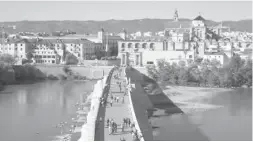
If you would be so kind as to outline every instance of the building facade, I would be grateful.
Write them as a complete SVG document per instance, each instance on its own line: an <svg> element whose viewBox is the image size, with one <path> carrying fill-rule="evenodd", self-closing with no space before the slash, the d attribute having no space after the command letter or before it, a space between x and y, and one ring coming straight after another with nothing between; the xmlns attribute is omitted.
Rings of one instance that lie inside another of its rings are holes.
<svg viewBox="0 0 253 142"><path fill-rule="evenodd" d="M1 43L0 44L0 54L9 54L13 56L14 58L18 60L27 59L27 54L28 52L32 52L32 43L25 39L14 39L10 38L12 39L6 39Z"/></svg>

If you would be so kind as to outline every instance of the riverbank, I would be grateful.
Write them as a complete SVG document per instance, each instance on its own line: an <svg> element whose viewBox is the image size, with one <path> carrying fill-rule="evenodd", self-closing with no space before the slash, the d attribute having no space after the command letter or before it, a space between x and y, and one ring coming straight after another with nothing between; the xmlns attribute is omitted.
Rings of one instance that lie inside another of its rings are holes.
<svg viewBox="0 0 253 142"><path fill-rule="evenodd" d="M142 74L133 68L131 69L132 75L131 79L141 84L154 106L153 109L154 109L153 113L149 119L152 125L153 137L155 141L198 141L221 140L250 140L251 132L251 126L252 96L250 91L237 91L243 89L239 88L237 89L219 88L189 87L183 86L164 86L158 85L158 83L147 76ZM147 100L142 102L146 104Z"/></svg>
<svg viewBox="0 0 253 142"><path fill-rule="evenodd" d="M3 90L5 85L13 85L28 84L32 84L43 81L50 80L65 80L70 81L68 80L75 81L91 81L101 79L101 78L100 74L93 74L92 76L88 76L91 75L88 73L84 76L81 74L70 69L68 71L70 72L64 72L64 67L62 67L62 73L48 72L46 72L40 69L35 66L29 65L15 66L8 65L1 67L2 71L0 75L0 91ZM105 74L103 71L102 74Z"/></svg>
<svg viewBox="0 0 253 142"><path fill-rule="evenodd" d="M217 95L223 93L221 92L226 92L233 91L233 89L219 88L213 88L195 87L175 86L166 86L165 90L164 88L163 90L164 94L180 108L184 113L191 114L195 112L207 111L208 110L215 109L223 107L218 105L213 105L206 103L202 103L202 101L200 100L209 99Z"/></svg>
<svg viewBox="0 0 253 142"><path fill-rule="evenodd" d="M98 80L96 84L94 85L93 92L87 97L87 101L90 102L89 112L87 113L86 120L87 120L85 124L82 126L81 131L81 136L78 141L94 141L96 138L96 130L101 124L99 123L103 122L103 118L104 118L100 112L104 112L105 111L101 111L100 101L99 97L100 99L103 95L105 97L108 93L108 84L111 78L111 75L114 69L111 69L111 70L107 76L106 74L102 80Z"/></svg>
<svg viewBox="0 0 253 142"><path fill-rule="evenodd" d="M231 91L233 89L225 88L213 88L197 87L179 86L173 86L167 85L163 90L164 93L171 98L173 98L177 100L188 100L192 98L201 97L208 95L209 95L215 92L215 93L227 91Z"/></svg>

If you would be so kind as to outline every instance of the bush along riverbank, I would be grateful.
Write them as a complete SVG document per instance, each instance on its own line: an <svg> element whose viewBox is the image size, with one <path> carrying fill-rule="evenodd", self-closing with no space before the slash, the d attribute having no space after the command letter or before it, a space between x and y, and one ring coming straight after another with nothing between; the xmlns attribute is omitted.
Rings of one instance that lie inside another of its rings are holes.
<svg viewBox="0 0 253 142"><path fill-rule="evenodd" d="M46 79L46 76L41 71L30 65L18 66L2 64L0 66L0 81L2 85L19 84L33 83L34 82L44 80Z"/></svg>
<svg viewBox="0 0 253 142"><path fill-rule="evenodd" d="M66 67L63 67L63 70L64 74L59 74L61 75L56 76L52 74L47 75L47 79L50 80L93 80L85 76L83 76L77 73L72 71L68 66L64 66Z"/></svg>
<svg viewBox="0 0 253 142"><path fill-rule="evenodd" d="M193 86L202 87L229 88L248 87L252 87L252 60L245 60L241 59L239 55L234 55L230 60L225 66L221 66L216 60L210 61L206 60L198 62L197 61L193 62L188 60L188 66L186 66L184 62L179 62L179 64L171 64L162 60L157 62L157 65L149 66L147 67L148 75L153 79L159 83L163 87L169 85Z"/></svg>

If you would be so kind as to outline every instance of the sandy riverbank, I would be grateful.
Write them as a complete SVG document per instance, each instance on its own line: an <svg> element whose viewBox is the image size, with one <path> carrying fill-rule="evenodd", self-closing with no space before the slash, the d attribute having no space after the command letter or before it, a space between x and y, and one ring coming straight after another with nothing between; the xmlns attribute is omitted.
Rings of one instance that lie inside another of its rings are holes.
<svg viewBox="0 0 253 142"><path fill-rule="evenodd" d="M217 95L221 95L221 92L231 91L233 89L215 88L205 88L195 87L175 86L167 86L166 89L163 90L164 94L167 96L185 113L192 113L205 111L219 108L224 106L222 106L209 104L201 100L206 99L213 97Z"/></svg>

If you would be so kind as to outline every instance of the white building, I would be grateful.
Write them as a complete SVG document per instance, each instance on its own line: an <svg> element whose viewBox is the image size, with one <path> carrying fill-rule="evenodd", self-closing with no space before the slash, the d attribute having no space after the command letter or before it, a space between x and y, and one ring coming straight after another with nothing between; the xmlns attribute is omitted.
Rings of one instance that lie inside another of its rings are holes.
<svg viewBox="0 0 253 142"><path fill-rule="evenodd" d="M205 53L203 57L203 61L204 60L206 59L210 61L215 60L219 61L221 65L223 65L227 63L228 63L228 56L227 58L226 54L222 53Z"/></svg>
<svg viewBox="0 0 253 142"><path fill-rule="evenodd" d="M191 49L193 48L188 47L184 50L178 50L169 46L169 48L165 48L165 44L168 42L148 41L119 41L118 44L119 49L119 53L118 57L121 58L121 65L142 66L153 64L157 64L156 63L158 60L163 59L169 62L172 61L177 62L181 60L187 59L191 59L194 60L195 54L194 50Z"/></svg>
<svg viewBox="0 0 253 142"><path fill-rule="evenodd" d="M3 43L0 43L0 54L9 54L18 59L19 60L25 59L28 57L26 56L28 52L32 50L32 45L28 40L24 39L5 39Z"/></svg>
<svg viewBox="0 0 253 142"><path fill-rule="evenodd" d="M152 36L152 32L144 32L143 35L145 37L151 37Z"/></svg>

